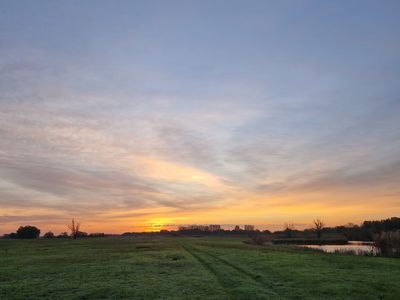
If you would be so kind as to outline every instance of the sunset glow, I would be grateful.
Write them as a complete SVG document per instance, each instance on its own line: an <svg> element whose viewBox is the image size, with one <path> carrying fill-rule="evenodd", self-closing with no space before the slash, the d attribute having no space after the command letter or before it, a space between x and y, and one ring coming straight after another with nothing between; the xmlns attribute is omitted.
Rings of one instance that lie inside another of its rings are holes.
<svg viewBox="0 0 400 300"><path fill-rule="evenodd" d="M323 7L306 2L242 1L166 1L152 7L145 1L100 1L95 6L92 1L54 3L45 9L42 2L7 1L0 5L0 177L0 234L11 232L21 225L36 225L43 231L63 232L72 218L80 221L84 231L113 233L170 230L186 224L219 224L227 229L237 225L252 224L261 229L281 229L285 222L294 223L297 229L310 227L314 218L322 218L328 226L400 215L400 23L397 10L367 0L361 8L353 4L339 5L333 1Z"/></svg>

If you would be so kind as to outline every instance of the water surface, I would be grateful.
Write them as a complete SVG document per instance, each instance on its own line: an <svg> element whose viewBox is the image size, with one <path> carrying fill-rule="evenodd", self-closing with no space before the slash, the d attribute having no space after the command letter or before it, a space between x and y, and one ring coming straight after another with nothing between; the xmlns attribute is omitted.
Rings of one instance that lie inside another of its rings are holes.
<svg viewBox="0 0 400 300"><path fill-rule="evenodd" d="M375 255L377 254L377 249L374 247L372 242L352 241L351 240L348 244L342 245L301 245L299 246L315 249L319 249L323 251L328 253L341 252L353 251L355 254L360 255L368 253Z"/></svg>

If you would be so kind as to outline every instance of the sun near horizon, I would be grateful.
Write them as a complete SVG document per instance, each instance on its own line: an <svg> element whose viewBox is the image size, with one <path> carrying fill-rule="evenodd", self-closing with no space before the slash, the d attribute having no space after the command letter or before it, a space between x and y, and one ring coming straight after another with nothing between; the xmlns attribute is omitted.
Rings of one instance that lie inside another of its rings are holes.
<svg viewBox="0 0 400 300"><path fill-rule="evenodd" d="M400 73L400 28L397 2L341 2L285 1L159 1L157 5L142 1L29 2L2 1L0 5L0 214L0 234L8 233L23 225L36 225L44 231L64 232L72 217L80 221L84 231L113 233L173 229L184 224L220 224L228 228L235 225L251 224L261 229L278 230L288 221L300 229L310 227L313 219L322 218L328 226L382 219L400 214Z"/></svg>

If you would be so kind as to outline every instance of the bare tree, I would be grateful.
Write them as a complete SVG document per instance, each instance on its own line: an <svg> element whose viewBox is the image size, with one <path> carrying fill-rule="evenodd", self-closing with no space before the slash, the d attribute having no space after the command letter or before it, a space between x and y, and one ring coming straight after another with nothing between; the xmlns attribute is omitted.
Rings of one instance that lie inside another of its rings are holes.
<svg viewBox="0 0 400 300"><path fill-rule="evenodd" d="M322 232L325 225L323 221L319 219L317 219L313 221L314 223L314 229L317 234L317 237L320 238L321 238Z"/></svg>
<svg viewBox="0 0 400 300"><path fill-rule="evenodd" d="M80 223L76 223L74 219L72 219L72 221L70 225L68 225L68 229L69 228L71 232L71 235L75 240L78 236L80 227Z"/></svg>

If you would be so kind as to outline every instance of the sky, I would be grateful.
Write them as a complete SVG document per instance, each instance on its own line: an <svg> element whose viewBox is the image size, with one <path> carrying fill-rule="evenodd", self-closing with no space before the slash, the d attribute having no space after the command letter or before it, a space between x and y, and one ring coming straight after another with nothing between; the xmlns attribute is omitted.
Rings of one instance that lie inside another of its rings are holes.
<svg viewBox="0 0 400 300"><path fill-rule="evenodd" d="M82 223L82 231L114 233L171 229L184 224L221 224L227 228L234 225L254 224L261 229L281 229L285 222L294 223L297 228L310 227L314 218L321 218L329 226L400 216L400 34L399 1L105 1L14 1L0 0L0 234L14 231L21 225L36 225L43 231L63 232L72 218Z"/></svg>

